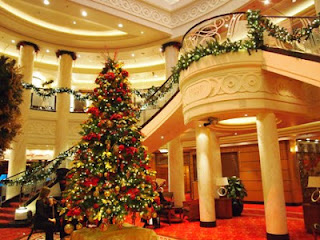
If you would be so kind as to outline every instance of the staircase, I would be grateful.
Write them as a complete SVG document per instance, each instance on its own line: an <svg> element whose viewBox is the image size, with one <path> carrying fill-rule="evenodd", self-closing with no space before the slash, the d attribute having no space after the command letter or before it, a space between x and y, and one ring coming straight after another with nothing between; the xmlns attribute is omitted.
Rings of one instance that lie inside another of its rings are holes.
<svg viewBox="0 0 320 240"><path fill-rule="evenodd" d="M19 206L19 202L14 199L8 203L3 205L4 206L0 207L0 228L11 227L13 227L10 225L12 225L14 221L15 211Z"/></svg>

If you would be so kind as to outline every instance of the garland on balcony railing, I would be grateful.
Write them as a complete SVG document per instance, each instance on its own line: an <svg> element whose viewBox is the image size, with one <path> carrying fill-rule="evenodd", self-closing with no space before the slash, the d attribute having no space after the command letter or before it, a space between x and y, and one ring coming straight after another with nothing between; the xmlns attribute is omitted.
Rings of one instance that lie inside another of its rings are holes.
<svg viewBox="0 0 320 240"><path fill-rule="evenodd" d="M147 89L147 92L142 92L136 89L133 89L132 92L133 93L141 98L145 98L146 99L148 98L153 94L160 88L158 87L152 86L151 88Z"/></svg>
<svg viewBox="0 0 320 240"><path fill-rule="evenodd" d="M39 164L30 170L25 172L22 176L14 178L15 179L5 179L0 181L0 183L11 186L14 185L28 185L35 184L35 183L46 179L58 169L62 161L66 159L68 157L72 156L78 148L78 146L74 146L62 153L61 153L55 158L49 162L47 162L45 166L41 164Z"/></svg>
<svg viewBox="0 0 320 240"><path fill-rule="evenodd" d="M39 96L45 98L54 96L57 93L66 93L71 94L78 100L83 101L91 98L91 94L83 94L79 92L72 89L66 88L40 88L35 86L35 85L23 82L22 85L25 89L31 89Z"/></svg>
<svg viewBox="0 0 320 240"><path fill-rule="evenodd" d="M206 43L206 46L200 45L196 46L193 50L186 53L180 57L177 64L172 71L172 82L166 87L161 89L160 97L155 96L142 106L146 107L149 105L155 105L158 99L165 95L171 89L174 84L179 82L180 72L187 69L192 63L198 61L203 57L210 55L216 56L222 54L232 52L237 52L240 50L247 50L248 54L253 50L257 50L263 46L263 31L268 31L269 35L283 42L292 43L294 40L299 42L303 39L308 39L312 33L312 31L320 26L320 15L310 24L307 27L295 30L293 34L290 34L286 29L273 24L270 20L265 17L260 15L260 11L255 11L247 10L248 32L248 36L249 40L232 42L228 39L221 43L214 39Z"/></svg>

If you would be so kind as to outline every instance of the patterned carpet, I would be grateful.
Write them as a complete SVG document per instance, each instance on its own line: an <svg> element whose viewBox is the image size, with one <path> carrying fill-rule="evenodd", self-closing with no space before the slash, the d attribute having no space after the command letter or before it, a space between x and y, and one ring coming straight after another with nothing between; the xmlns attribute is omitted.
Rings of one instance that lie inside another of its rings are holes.
<svg viewBox="0 0 320 240"><path fill-rule="evenodd" d="M159 235L159 240L172 240L176 239L183 240L266 240L265 223L263 205L246 205L242 216L224 220L217 219L217 227L213 228L200 228L199 222L189 222L186 220L182 223L169 225L165 223L161 223L161 228L154 230ZM303 216L301 207L287 207L288 225L290 240L313 240L312 234L307 234L304 228ZM30 232L29 228L5 228L0 230L0 240L26 240L27 236ZM34 234L31 239L34 240L44 240L44 234ZM59 239L59 235L55 235L55 240Z"/></svg>

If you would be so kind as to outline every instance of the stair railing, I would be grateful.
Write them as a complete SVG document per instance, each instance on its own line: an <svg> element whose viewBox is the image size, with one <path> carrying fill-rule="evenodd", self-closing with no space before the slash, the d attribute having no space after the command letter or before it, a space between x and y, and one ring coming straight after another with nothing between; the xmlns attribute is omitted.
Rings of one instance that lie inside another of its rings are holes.
<svg viewBox="0 0 320 240"><path fill-rule="evenodd" d="M36 195L43 186L47 186L56 181L56 170L58 169L62 162L66 160L68 156L64 156L69 153L73 153L73 151L78 146L73 146L64 152L59 154L59 156L51 160L45 162L41 165L39 165L34 169L32 169L20 172L14 175L0 181L4 185L7 187L9 185L15 185L20 187L19 197L19 201L20 205L24 205L24 201L25 202L29 200L25 198L31 198ZM16 183L12 184L12 181Z"/></svg>

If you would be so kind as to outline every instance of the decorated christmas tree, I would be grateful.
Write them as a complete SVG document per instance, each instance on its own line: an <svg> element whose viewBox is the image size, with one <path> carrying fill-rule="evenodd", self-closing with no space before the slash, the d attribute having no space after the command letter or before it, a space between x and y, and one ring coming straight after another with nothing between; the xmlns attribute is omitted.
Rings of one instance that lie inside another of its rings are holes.
<svg viewBox="0 0 320 240"><path fill-rule="evenodd" d="M131 92L128 80L128 72L122 68L122 64L109 58L106 62L105 67L95 81L98 86L94 90L92 98L92 104L87 111L89 118L82 126L82 138L75 154L73 167L67 175L67 190L63 193L65 208L61 211L65 214L67 222L75 220L83 225L87 219L88 223L101 224L107 224L111 223L121 225L128 214L139 212L143 218L155 217L159 206L159 199L158 194L153 187L153 177L156 173L150 170L146 148L141 144L142 134L136 126L137 121L136 114L138 109L133 104L131 98Z"/></svg>

